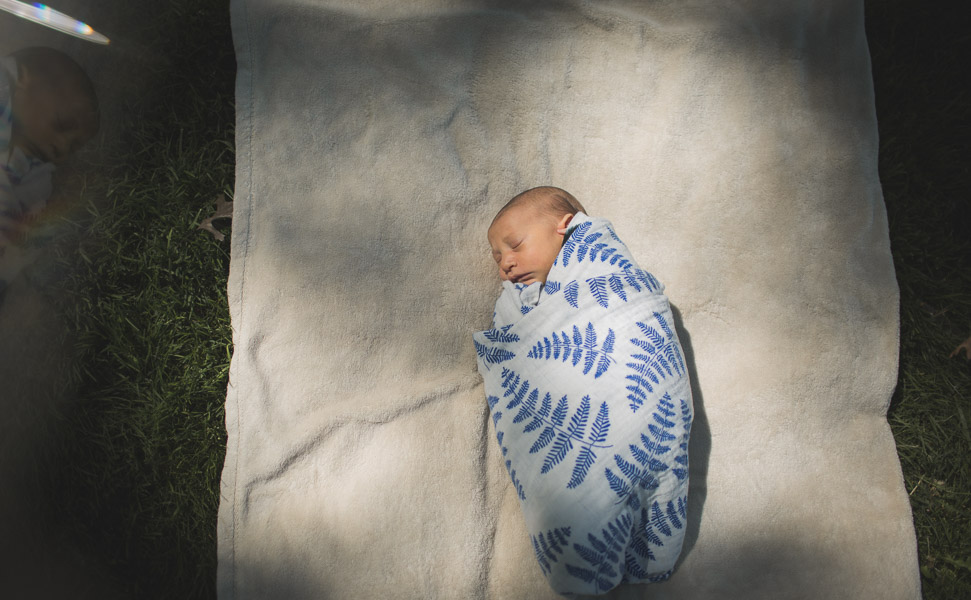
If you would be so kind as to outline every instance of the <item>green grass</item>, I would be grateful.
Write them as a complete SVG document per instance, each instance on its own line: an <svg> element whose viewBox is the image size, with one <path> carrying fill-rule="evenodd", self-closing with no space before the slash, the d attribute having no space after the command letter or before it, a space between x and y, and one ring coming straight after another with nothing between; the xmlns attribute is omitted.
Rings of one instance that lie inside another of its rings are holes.
<svg viewBox="0 0 971 600"><path fill-rule="evenodd" d="M80 554L97 557L124 598L206 598L215 596L216 520L219 481L225 449L224 407L231 350L231 334L226 295L230 239L220 242L195 226L212 212L216 195L231 194L234 177L234 57L228 25L228 2L178 1L154 6L152 33L140 40L166 58L154 77L153 93L131 100L121 153L107 158L104 171L91 178L84 195L87 214L78 217L64 272L72 273L68 295L58 295L76 346L74 382L79 394L58 425L57 444L50 452L45 494L50 510ZM225 220L215 225L228 231Z"/></svg>
<svg viewBox="0 0 971 600"><path fill-rule="evenodd" d="M59 424L60 445L51 450L47 495L50 505L80 551L102 557L127 598L211 598L215 588L215 526L219 477L225 444L223 414L231 341L225 294L229 246L194 228L212 209L213 196L230 191L233 181L232 49L226 1L174 1L157 5L145 44L167 54L171 67L157 74L156 91L131 106L126 145L132 152L114 158L112 168L86 190L89 214L78 222L76 247L65 257L73 266L72 294L64 303L76 337L78 402ZM888 211L893 252L901 294L900 380L889 413L914 511L923 586L927 600L971 599L971 366L963 359L948 359L949 352L971 333L971 217L968 170L969 106L958 63L968 54L968 36L945 10L924 9L898 0L866 5L881 135L880 169Z"/></svg>
<svg viewBox="0 0 971 600"><path fill-rule="evenodd" d="M914 514L924 595L928 600L971 599L971 364L962 357L948 358L951 351L971 334L971 181L968 168L971 107L965 81L960 75L962 61L971 49L969 33L949 7L897 1L867 4L868 37L873 60L877 110L881 137L880 172L888 213L892 250L900 289L901 333L899 380L888 417L895 437Z"/></svg>

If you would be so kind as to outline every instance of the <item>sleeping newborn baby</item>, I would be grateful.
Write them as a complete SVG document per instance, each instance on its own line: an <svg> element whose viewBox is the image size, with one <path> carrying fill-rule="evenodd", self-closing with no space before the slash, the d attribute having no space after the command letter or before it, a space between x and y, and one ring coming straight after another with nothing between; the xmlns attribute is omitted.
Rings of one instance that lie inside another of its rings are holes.
<svg viewBox="0 0 971 600"><path fill-rule="evenodd" d="M692 417L690 385L668 301L658 280L638 266L607 220L586 216L580 203L563 189L542 186L519 194L499 211L487 233L504 288L496 304L492 328L473 337L498 442L528 527L536 559L553 589L560 594L602 594L620 584L663 581L669 577L680 553L686 524L688 476L688 439Z"/></svg>

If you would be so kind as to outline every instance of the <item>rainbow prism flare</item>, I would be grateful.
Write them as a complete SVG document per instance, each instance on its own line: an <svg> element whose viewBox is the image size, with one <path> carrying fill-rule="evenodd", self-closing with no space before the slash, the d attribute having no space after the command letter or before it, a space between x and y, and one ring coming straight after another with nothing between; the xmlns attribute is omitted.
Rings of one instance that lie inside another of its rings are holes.
<svg viewBox="0 0 971 600"><path fill-rule="evenodd" d="M109 39L96 31L88 25L82 22L40 3L28 3L17 0L0 0L0 9L20 17L76 37L100 44L109 44Z"/></svg>

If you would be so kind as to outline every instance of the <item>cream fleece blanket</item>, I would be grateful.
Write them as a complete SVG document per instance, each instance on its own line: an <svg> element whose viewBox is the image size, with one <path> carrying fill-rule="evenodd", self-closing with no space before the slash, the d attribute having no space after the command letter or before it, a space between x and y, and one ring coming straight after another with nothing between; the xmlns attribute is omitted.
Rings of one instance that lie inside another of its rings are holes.
<svg viewBox="0 0 971 600"><path fill-rule="evenodd" d="M235 345L227 402L228 443L219 519L219 587L222 600L281 598L553 598L538 564L493 429L470 334L488 327L499 288L484 233L496 209L515 193L542 183L564 187L580 199L591 214L609 218L642 266L665 283L694 392L688 524L680 565L666 583L618 587L614 598L918 598L919 583L910 510L885 412L896 377L897 293L878 178L876 125L861 2L578 2L233 0L231 8L239 67L236 189L230 293Z"/></svg>

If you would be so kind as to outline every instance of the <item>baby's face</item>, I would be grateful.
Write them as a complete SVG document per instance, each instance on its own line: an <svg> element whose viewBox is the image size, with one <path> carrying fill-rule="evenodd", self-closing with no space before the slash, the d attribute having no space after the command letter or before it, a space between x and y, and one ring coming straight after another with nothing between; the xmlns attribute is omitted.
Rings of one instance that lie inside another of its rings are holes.
<svg viewBox="0 0 971 600"><path fill-rule="evenodd" d="M43 161L55 163L63 161L96 133L97 122L92 105L82 93L70 91L43 81L35 81L28 78L18 83L13 105L14 127L11 141L28 155Z"/></svg>
<svg viewBox="0 0 971 600"><path fill-rule="evenodd" d="M563 234L557 231L562 226L557 218L544 213L532 206L511 208L501 215L488 230L488 238L494 258L499 266L500 278L515 283L529 284L537 281L545 282L563 242Z"/></svg>

